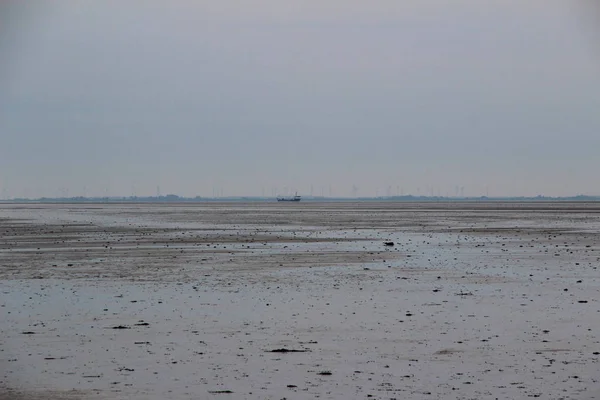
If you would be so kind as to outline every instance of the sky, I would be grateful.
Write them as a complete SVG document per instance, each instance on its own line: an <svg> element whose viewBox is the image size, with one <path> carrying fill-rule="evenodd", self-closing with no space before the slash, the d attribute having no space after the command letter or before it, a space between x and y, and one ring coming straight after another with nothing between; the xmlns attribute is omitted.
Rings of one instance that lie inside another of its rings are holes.
<svg viewBox="0 0 600 400"><path fill-rule="evenodd" d="M0 2L0 197L149 195L173 193L187 196L287 194L296 191L303 195L364 196L395 194L494 196L600 194L600 28L600 12L594 1L534 0L293 0L61 1L8 1Z"/></svg>

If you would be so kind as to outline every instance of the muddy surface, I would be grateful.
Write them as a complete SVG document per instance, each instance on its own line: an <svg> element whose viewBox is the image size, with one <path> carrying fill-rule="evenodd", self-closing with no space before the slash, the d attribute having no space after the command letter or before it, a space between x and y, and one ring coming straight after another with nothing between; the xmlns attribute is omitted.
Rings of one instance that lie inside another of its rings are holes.
<svg viewBox="0 0 600 400"><path fill-rule="evenodd" d="M142 205L127 204L49 205L1 205L0 214L0 399L362 399L592 399L600 397L600 272L600 204L575 203L342 203L256 204Z"/></svg>

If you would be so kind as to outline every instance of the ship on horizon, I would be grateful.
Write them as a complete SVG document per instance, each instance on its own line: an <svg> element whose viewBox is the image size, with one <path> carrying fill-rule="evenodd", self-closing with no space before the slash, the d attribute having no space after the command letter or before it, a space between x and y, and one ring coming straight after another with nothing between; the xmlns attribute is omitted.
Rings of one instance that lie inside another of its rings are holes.
<svg viewBox="0 0 600 400"><path fill-rule="evenodd" d="M297 202L301 201L301 196L297 194L297 191L294 196L288 196L290 197L284 196L278 196L277 199L278 202Z"/></svg>

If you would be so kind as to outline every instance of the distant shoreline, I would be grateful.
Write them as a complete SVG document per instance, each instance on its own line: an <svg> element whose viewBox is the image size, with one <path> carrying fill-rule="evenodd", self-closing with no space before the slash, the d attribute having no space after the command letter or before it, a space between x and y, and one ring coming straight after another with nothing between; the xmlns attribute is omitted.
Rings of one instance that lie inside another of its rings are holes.
<svg viewBox="0 0 600 400"><path fill-rule="evenodd" d="M448 203L489 202L600 202L600 196L591 196L580 195L568 197L548 197L544 196L526 197L453 197L407 196L375 197L359 197L355 198L341 197L302 197L302 203L309 202L398 202L413 203L417 202L428 203L437 203L441 202ZM80 197L58 198L39 198L35 199L19 198L0 200L0 204L55 203L70 203L74 204L83 203L97 204L108 203L195 203L228 202L246 203L253 202L276 202L276 198L266 197L195 197L191 198L172 195L157 197Z"/></svg>

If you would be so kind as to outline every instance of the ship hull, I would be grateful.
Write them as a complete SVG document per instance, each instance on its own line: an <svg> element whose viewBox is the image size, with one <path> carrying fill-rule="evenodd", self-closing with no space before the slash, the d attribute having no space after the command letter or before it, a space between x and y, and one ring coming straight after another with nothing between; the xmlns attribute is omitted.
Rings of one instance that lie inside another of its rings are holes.
<svg viewBox="0 0 600 400"><path fill-rule="evenodd" d="M294 196L278 196L277 199L278 202L298 202L301 200L301 196L296 193Z"/></svg>

